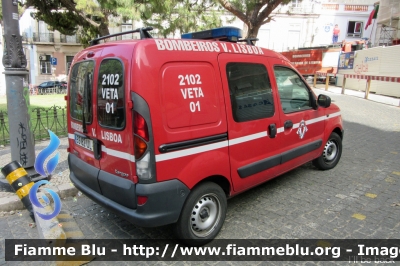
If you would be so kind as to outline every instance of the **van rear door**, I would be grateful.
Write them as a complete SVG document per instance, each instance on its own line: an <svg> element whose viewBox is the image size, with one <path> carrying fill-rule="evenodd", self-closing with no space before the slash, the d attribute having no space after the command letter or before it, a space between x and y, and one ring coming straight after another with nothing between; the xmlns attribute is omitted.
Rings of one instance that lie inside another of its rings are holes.
<svg viewBox="0 0 400 266"><path fill-rule="evenodd" d="M69 165L71 170L79 180L92 189L100 193L100 189L97 180L100 166L100 162L95 157L96 137L95 133L97 125L94 120L93 101L93 95L95 60L84 60L85 55L77 55L76 61L71 70L70 75L68 97L68 112L70 123L68 124L69 150L70 148Z"/></svg>
<svg viewBox="0 0 400 266"><path fill-rule="evenodd" d="M97 103L96 108L96 120L97 128L95 136L101 142L101 155L99 159L101 170L98 177L99 186L103 195L112 200L128 208L136 208L136 203L134 177L135 173L132 121L132 104L129 93L129 71L126 66L130 65L129 58L132 52L128 52L123 56L114 57L115 51L115 47L106 47L103 51L103 56L99 62L98 73L95 84L95 95Z"/></svg>

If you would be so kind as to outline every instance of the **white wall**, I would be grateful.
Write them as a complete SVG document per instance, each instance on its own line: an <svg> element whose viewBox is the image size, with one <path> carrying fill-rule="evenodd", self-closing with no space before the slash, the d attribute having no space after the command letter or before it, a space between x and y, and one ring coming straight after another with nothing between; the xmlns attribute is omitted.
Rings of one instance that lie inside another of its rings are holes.
<svg viewBox="0 0 400 266"><path fill-rule="evenodd" d="M20 34L27 33L27 36L30 40L33 36L33 32L37 32L37 24L38 22L32 18L31 14L35 10L31 8L28 8L20 18L19 23L20 30ZM28 44L24 46L28 49L26 49L26 56L28 61L29 59L29 64L27 67L29 70L30 84L37 85L36 82L36 78L38 75L38 68L36 55L36 45L32 45Z"/></svg>
<svg viewBox="0 0 400 266"><path fill-rule="evenodd" d="M383 47L377 47L364 50L356 51L353 65L353 69L339 70L339 74L355 74L388 77L400 77L400 71L399 73L400 63L397 56L392 56L400 54L400 44L395 46ZM400 83L372 80L371 82L370 91L377 94L400 97ZM346 81L346 89L365 91L366 85L366 79L352 79L348 78Z"/></svg>
<svg viewBox="0 0 400 266"><path fill-rule="evenodd" d="M368 0L362 1L355 0L351 1L320 1L323 3L340 3L338 11L322 10L320 2L304 0L301 5L307 10L313 10L319 13L297 14L288 15L285 11L290 8L287 6L283 6L278 14L273 12L274 20L262 26L258 36L259 40L258 45L262 47L272 49L279 52L294 48L316 46L332 44L333 28L337 23L341 31L338 39L338 43L344 40L349 41L359 40L365 38L375 39L375 29L370 25L366 31L365 26L370 13L373 9L373 5L374 1ZM348 21L359 21L363 22L362 37L347 37ZM356 12L344 11L344 4L352 4L369 5L368 11L362 12ZM224 26L233 26L244 29L243 22L238 19L231 23L224 23Z"/></svg>
<svg viewBox="0 0 400 266"><path fill-rule="evenodd" d="M22 33L26 32L28 33L28 37L31 38L34 31L35 33L37 26L37 24L38 22L34 20L31 16L31 13L35 10L31 8L27 8L22 16L20 17L19 22L20 32L22 36Z"/></svg>

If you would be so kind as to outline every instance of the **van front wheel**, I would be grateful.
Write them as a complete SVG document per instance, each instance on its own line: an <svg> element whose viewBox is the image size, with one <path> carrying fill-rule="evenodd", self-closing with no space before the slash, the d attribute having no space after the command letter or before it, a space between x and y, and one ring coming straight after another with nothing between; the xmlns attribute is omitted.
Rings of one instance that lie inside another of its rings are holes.
<svg viewBox="0 0 400 266"><path fill-rule="evenodd" d="M185 203L178 221L175 225L175 234L183 243L193 246L200 246L209 242L215 238L221 229L225 219L227 206L226 196L221 187L214 183L210 182L202 183L190 193Z"/></svg>
<svg viewBox="0 0 400 266"><path fill-rule="evenodd" d="M342 151L342 140L338 134L334 132L332 132L326 144L325 145L322 155L313 161L313 164L318 168L322 170L328 170L333 168L336 166L340 159Z"/></svg>

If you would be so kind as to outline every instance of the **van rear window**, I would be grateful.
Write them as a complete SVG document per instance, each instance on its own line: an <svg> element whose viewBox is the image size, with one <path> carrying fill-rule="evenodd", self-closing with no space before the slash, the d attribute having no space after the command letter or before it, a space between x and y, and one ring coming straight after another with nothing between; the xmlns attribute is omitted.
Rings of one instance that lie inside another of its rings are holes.
<svg viewBox="0 0 400 266"><path fill-rule="evenodd" d="M104 59L100 66L98 78L97 95L97 106L98 121L101 126L110 128L121 129L125 127L124 97L124 86L123 65L121 61L117 59Z"/></svg>
<svg viewBox="0 0 400 266"><path fill-rule="evenodd" d="M86 61L79 63L75 64L71 71L70 78L70 94L69 98L70 110L70 114L72 118L81 121L84 113L85 117L85 122L90 124L92 121L92 93L93 79L94 61Z"/></svg>

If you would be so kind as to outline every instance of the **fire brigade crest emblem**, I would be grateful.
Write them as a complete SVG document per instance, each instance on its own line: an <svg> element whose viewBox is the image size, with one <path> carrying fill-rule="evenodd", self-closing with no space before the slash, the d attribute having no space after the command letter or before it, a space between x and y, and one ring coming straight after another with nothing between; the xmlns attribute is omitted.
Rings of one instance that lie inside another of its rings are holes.
<svg viewBox="0 0 400 266"><path fill-rule="evenodd" d="M307 126L306 125L304 120L302 120L299 125L299 127L297 131L298 136L299 134L300 139L304 139L303 138L305 134L308 130Z"/></svg>

